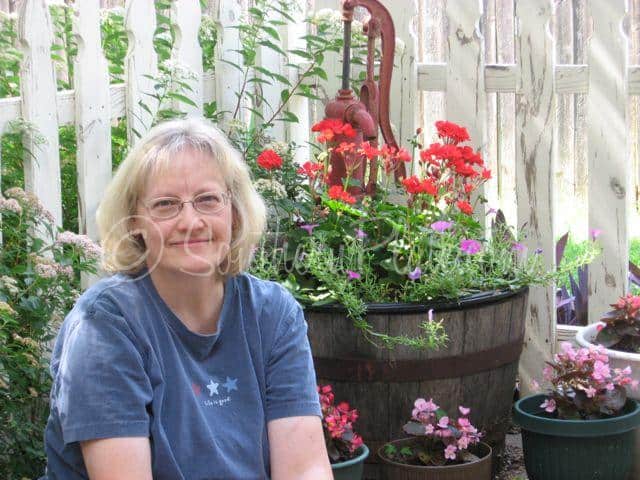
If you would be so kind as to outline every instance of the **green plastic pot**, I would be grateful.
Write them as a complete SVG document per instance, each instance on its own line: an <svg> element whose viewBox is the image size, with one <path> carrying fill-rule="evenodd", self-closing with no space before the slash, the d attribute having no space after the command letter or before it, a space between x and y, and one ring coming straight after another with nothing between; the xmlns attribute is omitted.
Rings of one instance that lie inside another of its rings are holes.
<svg viewBox="0 0 640 480"><path fill-rule="evenodd" d="M633 398L628 400L621 414L617 417L594 420L563 420L554 418L540 407L546 396L539 394L520 399L514 406L513 420L522 427L522 438L526 471L530 480L565 480L570 479L593 480L626 480L631 470L634 441L634 431L640 424L640 406Z"/></svg>
<svg viewBox="0 0 640 480"><path fill-rule="evenodd" d="M360 480L363 474L364 462L369 454L369 450L366 445L362 445L359 450L359 455L352 459L343 462L339 462L331 465L334 477L334 480Z"/></svg>
<svg viewBox="0 0 640 480"><path fill-rule="evenodd" d="M386 457L384 444L378 451L378 457L384 462L385 478L396 480L491 480L492 474L492 450L490 446L482 441L469 448L469 451L480 457L475 461L456 465L434 466L408 465L391 460ZM399 450L406 446L412 447L419 440L415 437L411 437L388 442Z"/></svg>

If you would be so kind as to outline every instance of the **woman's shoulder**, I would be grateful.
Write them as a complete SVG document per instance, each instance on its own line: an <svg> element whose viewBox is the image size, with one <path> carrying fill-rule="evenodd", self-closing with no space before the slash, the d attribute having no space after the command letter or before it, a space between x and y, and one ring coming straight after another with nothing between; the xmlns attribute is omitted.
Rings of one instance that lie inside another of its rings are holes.
<svg viewBox="0 0 640 480"><path fill-rule="evenodd" d="M277 282L259 278L251 274L245 272L236 276L235 281L239 295L244 302L248 301L263 310L265 306L269 306L278 311L289 310L295 307L298 303L290 292L284 286Z"/></svg>
<svg viewBox="0 0 640 480"><path fill-rule="evenodd" d="M97 309L105 309L110 313L118 314L118 312L127 311L132 307L139 303L141 299L141 293L139 287L139 282L143 280L138 276L117 273L113 275L103 278L85 290L78 299L75 306L84 310L93 311Z"/></svg>

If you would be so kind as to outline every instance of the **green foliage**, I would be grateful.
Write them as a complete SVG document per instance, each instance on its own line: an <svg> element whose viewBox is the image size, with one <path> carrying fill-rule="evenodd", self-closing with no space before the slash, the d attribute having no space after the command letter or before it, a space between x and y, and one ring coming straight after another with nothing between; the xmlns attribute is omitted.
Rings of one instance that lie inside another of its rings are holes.
<svg viewBox="0 0 640 480"><path fill-rule="evenodd" d="M0 98L19 96L19 64L22 56L16 47L17 32L16 25L16 20L14 16L10 16L0 11L0 73Z"/></svg>
<svg viewBox="0 0 640 480"><path fill-rule="evenodd" d="M53 26L54 42L51 48L51 56L57 72L57 82L58 90L73 89L74 64L74 60L77 55L77 45L73 33L72 19L73 13L72 6L68 5L52 5L49 7Z"/></svg>
<svg viewBox="0 0 640 480"><path fill-rule="evenodd" d="M3 241L0 247L0 477L10 479L35 478L43 473L45 460L43 444L43 433L48 415L48 393L51 387L51 380L48 370L49 344L61 322L79 294L79 277L81 272L95 273L100 249L87 238L66 232L60 236L54 225L52 217L35 197L18 188L3 191L6 198L0 199L0 210L3 219L2 230Z"/></svg>
<svg viewBox="0 0 640 480"><path fill-rule="evenodd" d="M124 62L128 46L128 40L125 29L124 20L124 13L122 9L101 10L101 43L104 54L107 60L111 84L124 83Z"/></svg>

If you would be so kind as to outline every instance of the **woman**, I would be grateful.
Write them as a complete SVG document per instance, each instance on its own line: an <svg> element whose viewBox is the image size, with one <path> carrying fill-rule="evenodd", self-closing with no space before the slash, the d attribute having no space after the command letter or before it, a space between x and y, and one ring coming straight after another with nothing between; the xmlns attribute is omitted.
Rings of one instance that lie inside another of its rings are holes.
<svg viewBox="0 0 640 480"><path fill-rule="evenodd" d="M190 119L162 123L142 138L119 168L102 201L97 216L104 252L104 268L114 274L86 290L66 319L56 341L51 363L54 382L51 394L51 412L45 434L48 479L175 479L332 478L323 438L314 373L302 310L290 294L278 285L243 273L265 225L265 206L254 189L245 163L221 132L203 120Z"/></svg>

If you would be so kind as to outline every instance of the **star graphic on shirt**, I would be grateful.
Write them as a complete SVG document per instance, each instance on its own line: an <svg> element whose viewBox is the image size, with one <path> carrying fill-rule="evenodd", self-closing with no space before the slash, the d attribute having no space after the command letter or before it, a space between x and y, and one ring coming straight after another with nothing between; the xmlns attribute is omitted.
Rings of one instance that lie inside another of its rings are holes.
<svg viewBox="0 0 640 480"><path fill-rule="evenodd" d="M229 392L233 390L238 390L237 385L237 379L232 379L228 377L226 377L226 381L223 385L228 391Z"/></svg>
<svg viewBox="0 0 640 480"><path fill-rule="evenodd" d="M214 382L212 381L214 380L210 380L210 382L207 386L207 387L209 390L209 395L212 396L215 394L218 394L218 388L219 384Z"/></svg>

